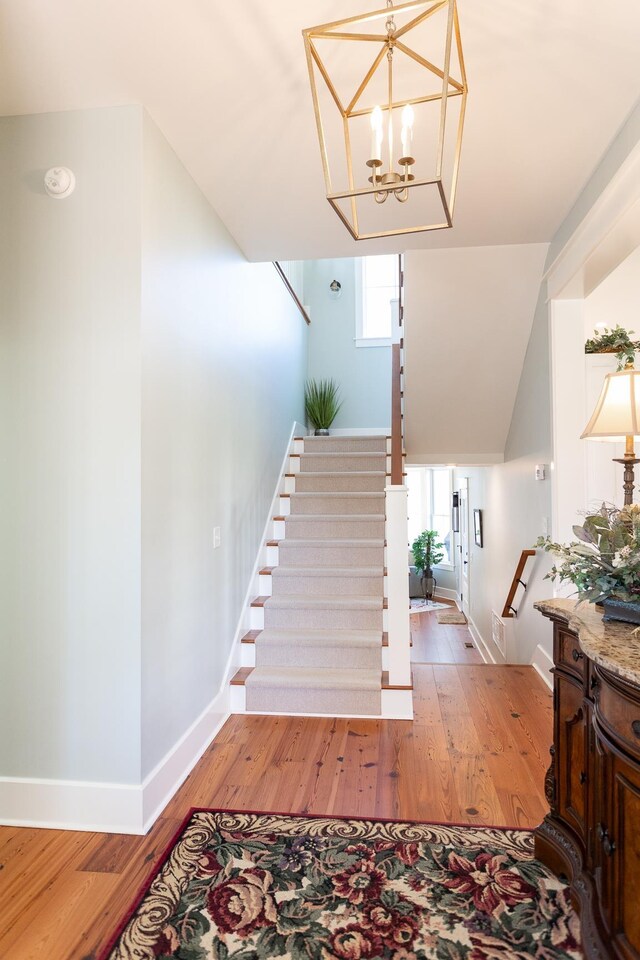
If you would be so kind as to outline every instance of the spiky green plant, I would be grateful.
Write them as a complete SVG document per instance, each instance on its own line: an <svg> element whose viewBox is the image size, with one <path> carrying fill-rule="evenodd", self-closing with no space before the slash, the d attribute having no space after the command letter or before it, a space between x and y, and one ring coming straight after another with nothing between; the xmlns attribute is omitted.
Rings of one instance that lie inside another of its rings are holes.
<svg viewBox="0 0 640 960"><path fill-rule="evenodd" d="M307 419L310 425L317 429L328 429L336 417L343 403L339 398L339 389L334 380L330 379L317 381L312 379L305 384L305 410Z"/></svg>

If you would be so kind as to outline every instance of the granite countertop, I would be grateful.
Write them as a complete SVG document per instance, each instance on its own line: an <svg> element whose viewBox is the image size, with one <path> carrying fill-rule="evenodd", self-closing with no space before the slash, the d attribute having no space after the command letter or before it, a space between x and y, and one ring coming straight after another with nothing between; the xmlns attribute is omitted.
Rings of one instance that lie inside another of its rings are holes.
<svg viewBox="0 0 640 960"><path fill-rule="evenodd" d="M552 599L535 602L534 607L546 616L562 620L567 623L569 629L576 633L583 652L593 661L613 674L640 686L640 629L632 625L614 621L604 623L602 619L602 608L586 602L576 608L576 601L567 599Z"/></svg>

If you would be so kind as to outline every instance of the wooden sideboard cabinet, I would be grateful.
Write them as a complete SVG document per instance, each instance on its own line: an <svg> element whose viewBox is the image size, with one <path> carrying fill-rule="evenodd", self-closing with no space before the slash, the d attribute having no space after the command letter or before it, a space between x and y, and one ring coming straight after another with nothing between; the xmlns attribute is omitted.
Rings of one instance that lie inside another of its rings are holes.
<svg viewBox="0 0 640 960"><path fill-rule="evenodd" d="M590 656L591 632L564 612L556 617L550 609L568 601L556 601L537 605L553 621L554 677L554 741L551 749L552 761L546 779L546 794L551 810L535 834L535 855L555 873L567 879L576 909L580 913L585 954L589 958L611 957L617 960L640 960L640 684L629 678L635 673L623 656L620 671L613 653L609 670L603 666L603 656ZM596 632L600 649L606 649L606 633L609 628L624 651L624 630L632 647L637 647L640 666L640 636L634 638L631 627L602 625L599 611L580 614Z"/></svg>

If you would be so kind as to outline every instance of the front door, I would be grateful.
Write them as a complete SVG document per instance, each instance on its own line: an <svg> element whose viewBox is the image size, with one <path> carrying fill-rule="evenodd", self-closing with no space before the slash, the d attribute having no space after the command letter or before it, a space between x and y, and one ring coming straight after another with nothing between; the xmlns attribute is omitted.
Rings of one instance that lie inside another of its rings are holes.
<svg viewBox="0 0 640 960"><path fill-rule="evenodd" d="M459 480L459 524L460 528L459 541L459 591L462 610L468 618L469 614L469 516L468 493L468 478Z"/></svg>

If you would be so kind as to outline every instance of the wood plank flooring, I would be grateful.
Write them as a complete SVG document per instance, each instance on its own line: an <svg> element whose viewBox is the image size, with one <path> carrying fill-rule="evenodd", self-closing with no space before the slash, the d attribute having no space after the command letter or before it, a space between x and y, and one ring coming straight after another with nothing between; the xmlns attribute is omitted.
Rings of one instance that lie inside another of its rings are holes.
<svg viewBox="0 0 640 960"><path fill-rule="evenodd" d="M415 722L247 716L232 716L146 838L0 827L0 957L6 960L88 960L97 955L191 806L200 806L492 824L531 827L539 823L546 811L543 784L551 738L552 697L532 667L415 663L414 670Z"/></svg>
<svg viewBox="0 0 640 960"><path fill-rule="evenodd" d="M413 644L412 662L433 663L483 664L483 660L473 641L472 635L466 625L438 624L435 611L425 613L416 613L410 615L410 626Z"/></svg>

